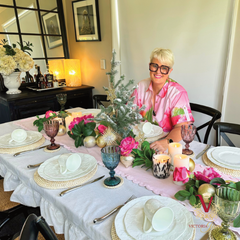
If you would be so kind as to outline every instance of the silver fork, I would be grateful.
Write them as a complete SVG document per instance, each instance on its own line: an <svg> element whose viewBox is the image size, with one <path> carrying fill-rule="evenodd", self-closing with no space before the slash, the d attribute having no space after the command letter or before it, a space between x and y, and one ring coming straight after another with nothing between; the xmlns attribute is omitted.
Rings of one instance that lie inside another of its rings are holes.
<svg viewBox="0 0 240 240"><path fill-rule="evenodd" d="M106 219L107 218L120 209L126 204L133 199L134 199L137 197L133 195L123 204L118 206L111 211L105 215L99 218L95 218L93 221L93 223L99 223Z"/></svg>

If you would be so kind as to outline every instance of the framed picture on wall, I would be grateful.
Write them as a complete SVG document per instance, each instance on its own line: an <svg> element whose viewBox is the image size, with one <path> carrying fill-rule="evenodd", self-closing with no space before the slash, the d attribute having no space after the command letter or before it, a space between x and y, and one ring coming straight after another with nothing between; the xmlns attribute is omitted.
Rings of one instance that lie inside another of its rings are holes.
<svg viewBox="0 0 240 240"><path fill-rule="evenodd" d="M101 41L100 28L99 14L98 5L98 0L77 0L79 1L74 1L72 2L75 31L76 41L80 42L81 41Z"/></svg>
<svg viewBox="0 0 240 240"><path fill-rule="evenodd" d="M50 49L53 48L58 47L56 46L62 45L62 37L57 35L61 35L61 31L60 26L58 15L57 13L47 13L43 15L42 16L43 22L43 26L46 34L52 34L53 36L46 36L48 46ZM54 36L55 34L56 36Z"/></svg>

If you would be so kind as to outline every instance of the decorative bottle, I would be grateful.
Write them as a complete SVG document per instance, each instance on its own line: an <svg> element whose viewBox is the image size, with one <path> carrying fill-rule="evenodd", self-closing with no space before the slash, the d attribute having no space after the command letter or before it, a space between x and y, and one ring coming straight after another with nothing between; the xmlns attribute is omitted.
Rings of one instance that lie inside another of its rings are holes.
<svg viewBox="0 0 240 240"><path fill-rule="evenodd" d="M44 77L46 82L47 88L52 88L53 86L53 74L49 72L49 64L46 65L47 69L45 73L44 72Z"/></svg>

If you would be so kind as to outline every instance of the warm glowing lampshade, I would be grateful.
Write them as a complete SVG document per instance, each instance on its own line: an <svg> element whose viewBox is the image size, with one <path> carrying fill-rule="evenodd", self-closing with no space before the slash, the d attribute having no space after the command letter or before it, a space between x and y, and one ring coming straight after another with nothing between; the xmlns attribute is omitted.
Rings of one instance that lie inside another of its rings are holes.
<svg viewBox="0 0 240 240"><path fill-rule="evenodd" d="M49 71L53 73L56 77L57 81L59 79L65 79L65 74L63 65L63 61L61 60L50 60L48 61L49 65Z"/></svg>
<svg viewBox="0 0 240 240"><path fill-rule="evenodd" d="M82 85L81 76L80 64L80 60L78 59L64 59L65 77L66 85L71 87L75 87L80 86Z"/></svg>

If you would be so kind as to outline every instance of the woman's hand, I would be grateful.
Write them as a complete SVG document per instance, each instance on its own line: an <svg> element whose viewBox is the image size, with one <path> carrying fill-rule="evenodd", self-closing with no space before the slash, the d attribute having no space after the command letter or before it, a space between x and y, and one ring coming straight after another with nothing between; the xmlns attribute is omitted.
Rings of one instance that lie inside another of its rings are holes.
<svg viewBox="0 0 240 240"><path fill-rule="evenodd" d="M163 140L156 141L150 144L150 148L154 149L155 151L156 152L161 153L159 152L164 152L168 147L168 140L166 139L161 139Z"/></svg>

